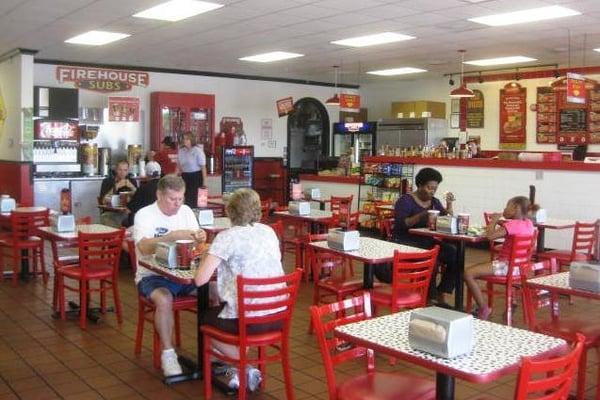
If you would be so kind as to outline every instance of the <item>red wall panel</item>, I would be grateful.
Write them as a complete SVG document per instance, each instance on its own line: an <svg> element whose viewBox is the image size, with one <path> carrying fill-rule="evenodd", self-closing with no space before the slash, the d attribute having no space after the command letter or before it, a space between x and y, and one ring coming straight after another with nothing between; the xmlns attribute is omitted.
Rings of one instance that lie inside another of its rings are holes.
<svg viewBox="0 0 600 400"><path fill-rule="evenodd" d="M32 164L29 162L21 162L0 160L0 194L9 194L11 197L15 198L17 203L22 206L33 206L33 185Z"/></svg>

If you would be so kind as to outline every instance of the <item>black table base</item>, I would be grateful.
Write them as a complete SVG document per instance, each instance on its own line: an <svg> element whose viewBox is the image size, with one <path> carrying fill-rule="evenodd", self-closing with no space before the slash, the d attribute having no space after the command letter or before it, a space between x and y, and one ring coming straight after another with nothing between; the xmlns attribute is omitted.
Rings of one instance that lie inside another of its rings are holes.
<svg viewBox="0 0 600 400"><path fill-rule="evenodd" d="M66 316L67 320L79 320L80 316L80 305L72 301L69 301L68 304L69 308L66 312ZM97 307L93 307L87 309L87 319L92 322L96 323L100 323L102 318L103 313L101 308ZM56 320L60 319L60 311L54 311L51 317ZM107 307L105 312L114 312L114 307Z"/></svg>
<svg viewBox="0 0 600 400"><path fill-rule="evenodd" d="M455 381L454 377L439 373L436 373L436 400L454 400L455 385Z"/></svg>

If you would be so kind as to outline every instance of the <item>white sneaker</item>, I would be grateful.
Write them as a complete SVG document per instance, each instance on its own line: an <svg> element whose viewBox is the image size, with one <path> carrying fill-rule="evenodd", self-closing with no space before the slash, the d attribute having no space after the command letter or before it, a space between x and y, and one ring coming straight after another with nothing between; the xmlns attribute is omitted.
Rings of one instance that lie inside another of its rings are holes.
<svg viewBox="0 0 600 400"><path fill-rule="evenodd" d="M182 369L178 361L177 355L174 349L169 349L163 351L161 355L161 363L162 369L164 376L170 376L182 374Z"/></svg>
<svg viewBox="0 0 600 400"><path fill-rule="evenodd" d="M239 389L239 378L238 369L234 367L230 367L225 373L226 377L230 378L228 383L228 387L232 389Z"/></svg>
<svg viewBox="0 0 600 400"><path fill-rule="evenodd" d="M258 388L262 380L261 372L257 369L249 366L246 368L247 380L247 384L249 391L254 392ZM239 389L239 373L237 368L231 367L226 371L226 376L230 378L228 383L228 387L232 389Z"/></svg>

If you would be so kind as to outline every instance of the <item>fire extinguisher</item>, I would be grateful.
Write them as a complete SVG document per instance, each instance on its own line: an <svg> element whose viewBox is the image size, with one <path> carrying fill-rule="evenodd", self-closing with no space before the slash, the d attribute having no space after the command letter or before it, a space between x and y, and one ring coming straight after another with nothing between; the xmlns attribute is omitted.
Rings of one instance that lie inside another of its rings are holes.
<svg viewBox="0 0 600 400"><path fill-rule="evenodd" d="M72 210L71 206L71 202L72 198L71 197L71 193L70 189L66 188L65 188L61 190L60 197L60 209L62 214L70 214Z"/></svg>

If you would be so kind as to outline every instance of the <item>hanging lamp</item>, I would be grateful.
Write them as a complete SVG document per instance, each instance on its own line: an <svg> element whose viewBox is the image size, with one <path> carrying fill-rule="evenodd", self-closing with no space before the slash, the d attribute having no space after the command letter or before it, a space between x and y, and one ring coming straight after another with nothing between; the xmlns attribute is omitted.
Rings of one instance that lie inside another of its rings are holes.
<svg viewBox="0 0 600 400"><path fill-rule="evenodd" d="M334 86L335 88L335 92L333 96L326 100L325 104L331 106L338 106L340 105L340 101L339 96L337 92L338 76L338 68L340 68L336 65L337 66L333 66L334 70L334 76L335 82Z"/></svg>
<svg viewBox="0 0 600 400"><path fill-rule="evenodd" d="M475 96L473 91L467 87L464 81L464 56L465 50L457 50L461 55L461 74L460 85L458 88L454 89L450 92L450 98L469 98Z"/></svg>

